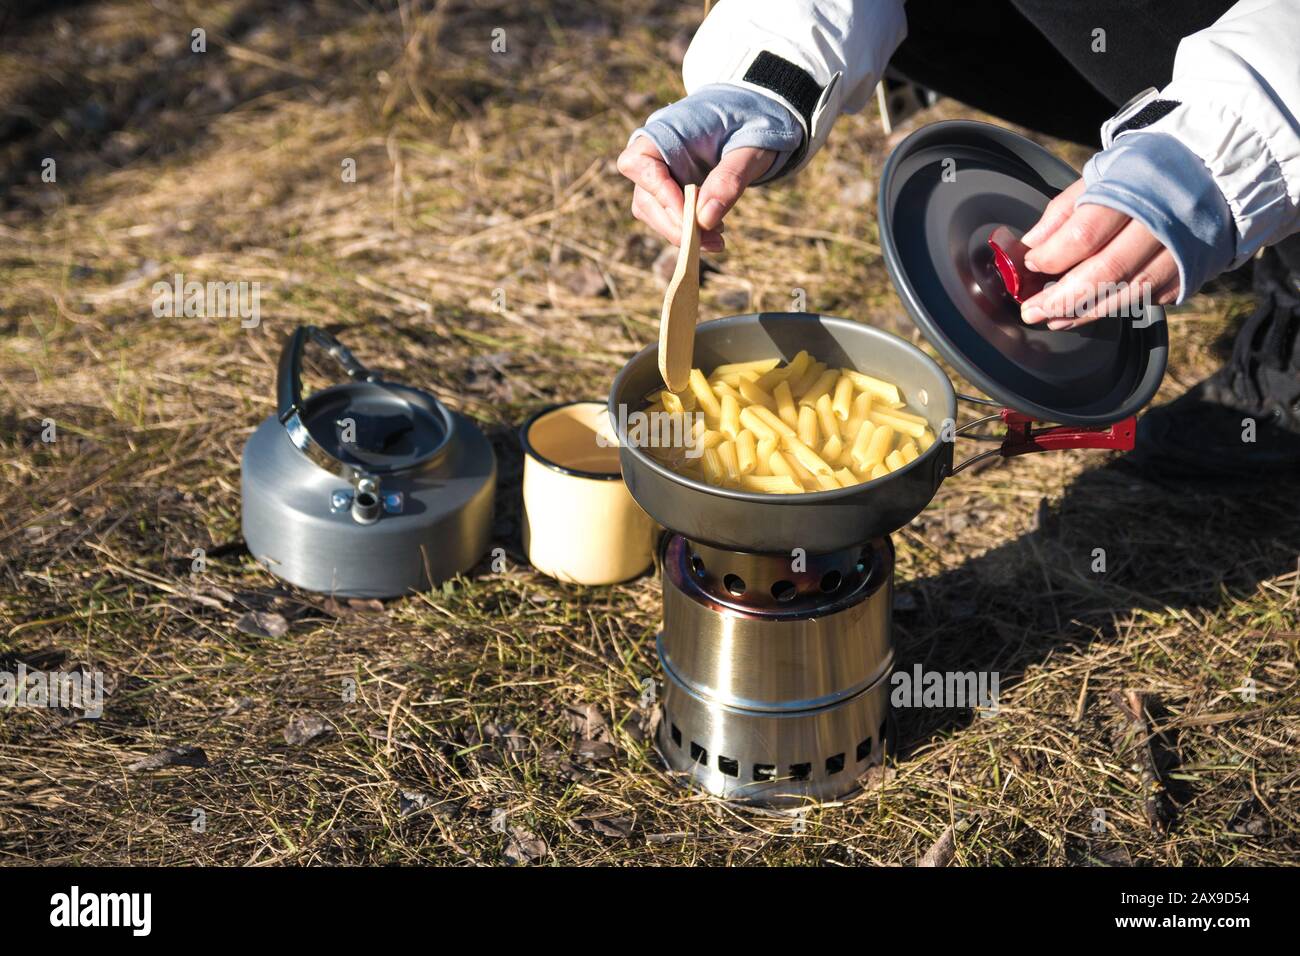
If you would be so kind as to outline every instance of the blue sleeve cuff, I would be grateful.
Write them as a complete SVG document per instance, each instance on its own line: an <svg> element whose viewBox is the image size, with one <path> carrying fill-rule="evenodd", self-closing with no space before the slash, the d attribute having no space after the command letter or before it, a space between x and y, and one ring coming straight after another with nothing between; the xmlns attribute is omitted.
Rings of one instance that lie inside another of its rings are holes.
<svg viewBox="0 0 1300 956"><path fill-rule="evenodd" d="M1235 255L1237 236L1231 210L1202 160L1176 138L1165 133L1137 132L1121 136L1111 147L1095 155L1084 168L1085 191L1077 202L1098 204L1126 214L1144 225L1170 252L1177 263L1180 280L1179 304L1185 301L1208 280L1228 268Z"/></svg>
<svg viewBox="0 0 1300 956"><path fill-rule="evenodd" d="M778 154L772 166L755 184L760 184L776 178L803 141L803 129L793 113L773 99L745 88L728 84L712 84L701 88L691 95L657 111L628 140L644 135L654 143L678 182L701 184L725 153L740 147L752 147L775 150Z"/></svg>

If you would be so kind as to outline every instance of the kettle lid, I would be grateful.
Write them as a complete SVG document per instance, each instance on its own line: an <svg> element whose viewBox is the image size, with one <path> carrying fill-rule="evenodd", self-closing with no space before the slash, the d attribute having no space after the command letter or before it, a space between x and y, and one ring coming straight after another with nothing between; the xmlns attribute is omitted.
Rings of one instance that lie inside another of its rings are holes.
<svg viewBox="0 0 1300 956"><path fill-rule="evenodd" d="M430 464L447 450L455 426L449 410L432 395L413 387L385 381L361 364L336 337L314 326L301 326L289 337L280 357L277 385L278 417L294 443L319 465L333 471L351 470L377 476L399 473ZM308 341L315 343L336 359L351 380L302 397L301 356Z"/></svg>

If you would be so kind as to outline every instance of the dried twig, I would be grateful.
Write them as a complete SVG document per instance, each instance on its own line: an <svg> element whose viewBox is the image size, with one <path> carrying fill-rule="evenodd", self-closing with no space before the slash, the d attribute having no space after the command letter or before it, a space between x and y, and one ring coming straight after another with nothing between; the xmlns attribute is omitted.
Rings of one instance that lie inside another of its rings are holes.
<svg viewBox="0 0 1300 956"><path fill-rule="evenodd" d="M1153 734L1144 696L1136 691L1112 691L1110 695L1112 702L1119 711L1124 721L1124 734L1121 745L1121 755L1132 754L1131 766L1138 773L1143 797L1144 814L1153 831L1167 833L1173 820L1173 809L1168 800L1152 747Z"/></svg>

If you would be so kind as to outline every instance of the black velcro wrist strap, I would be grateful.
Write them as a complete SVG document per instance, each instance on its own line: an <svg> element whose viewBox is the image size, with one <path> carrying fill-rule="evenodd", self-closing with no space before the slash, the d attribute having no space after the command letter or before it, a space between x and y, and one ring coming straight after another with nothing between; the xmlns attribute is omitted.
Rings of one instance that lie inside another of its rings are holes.
<svg viewBox="0 0 1300 956"><path fill-rule="evenodd" d="M794 63L768 51L762 51L754 59L743 77L743 81L768 90L782 97L797 110L804 120L807 133L805 140L811 138L813 113L822 93L822 89L808 72Z"/></svg>
<svg viewBox="0 0 1300 956"><path fill-rule="evenodd" d="M1177 101L1157 99L1149 102L1136 113L1113 131L1111 135L1112 143L1121 133L1146 128L1168 115L1182 103Z"/></svg>

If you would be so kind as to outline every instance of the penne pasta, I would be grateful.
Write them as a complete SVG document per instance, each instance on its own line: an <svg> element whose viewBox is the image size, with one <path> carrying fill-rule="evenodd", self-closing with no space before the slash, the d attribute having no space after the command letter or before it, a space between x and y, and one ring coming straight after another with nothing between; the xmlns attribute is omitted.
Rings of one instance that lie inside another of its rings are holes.
<svg viewBox="0 0 1300 956"><path fill-rule="evenodd" d="M910 421L923 426L928 426L928 420L921 416L905 411L903 406L900 402L898 407L891 407L888 412L895 417L906 421Z"/></svg>
<svg viewBox="0 0 1300 956"><path fill-rule="evenodd" d="M754 433L747 429L743 429L735 440L736 454L739 472L742 476L752 474L757 466L757 448Z"/></svg>
<svg viewBox="0 0 1300 956"><path fill-rule="evenodd" d="M769 429L782 439L789 437L797 437L797 432L794 426L786 422L770 411L760 406L751 406L754 415L768 425Z"/></svg>
<svg viewBox="0 0 1300 956"><path fill-rule="evenodd" d="M739 422L744 428L753 432L760 441L770 439L775 447L779 435L765 419L760 418L753 407L748 407L741 410L739 414Z"/></svg>
<svg viewBox="0 0 1300 956"><path fill-rule="evenodd" d="M753 382L742 380L739 385L738 390L743 399L752 404L758 404L771 410L776 411L776 402L773 396Z"/></svg>
<svg viewBox="0 0 1300 956"><path fill-rule="evenodd" d="M721 413L719 429L733 439L739 434L741 427L739 419L740 409L739 402L730 394L721 395L720 406Z"/></svg>
<svg viewBox="0 0 1300 956"><path fill-rule="evenodd" d="M786 460L794 472L796 478L805 490L812 491L818 490L818 486L815 475L800 462L794 455L786 454Z"/></svg>
<svg viewBox="0 0 1300 956"><path fill-rule="evenodd" d="M787 363L787 367L789 374L787 380L797 381L803 377L814 363L812 356L805 350L801 350Z"/></svg>
<svg viewBox="0 0 1300 956"><path fill-rule="evenodd" d="M731 441L726 441L717 447L717 455L721 461L727 477L733 481L739 481L740 471L735 443Z"/></svg>
<svg viewBox="0 0 1300 956"><path fill-rule="evenodd" d="M695 396L699 407L706 415L716 419L720 418L721 412L720 405L717 398L700 369L692 369L689 378L689 389Z"/></svg>
<svg viewBox="0 0 1300 956"><path fill-rule="evenodd" d="M725 475L725 469L718 452L717 448L706 448L703 452L701 459L702 469L705 479L709 484L721 485Z"/></svg>
<svg viewBox="0 0 1300 956"><path fill-rule="evenodd" d="M890 427L895 431L903 433L918 439L925 431L925 426L899 418L891 412L882 410L874 410L868 413L868 419L877 425Z"/></svg>
<svg viewBox="0 0 1300 956"><path fill-rule="evenodd" d="M778 445L777 440L774 436L770 438L763 438L758 441L756 455L757 461L755 471L757 475L769 475L773 473L771 469L770 460L773 453L777 451Z"/></svg>
<svg viewBox="0 0 1300 956"><path fill-rule="evenodd" d="M833 474L817 474L815 477L820 490L838 490L841 486L838 481Z"/></svg>
<svg viewBox="0 0 1300 956"><path fill-rule="evenodd" d="M768 493L783 494L795 494L800 493L804 490L793 477L786 475L770 475L766 476L752 475L743 475L740 480L740 486L746 490Z"/></svg>
<svg viewBox="0 0 1300 956"><path fill-rule="evenodd" d="M822 375L826 370L826 364L819 362L813 362L802 377L796 381L792 379L790 381L792 393L796 399L800 398Z"/></svg>
<svg viewBox="0 0 1300 956"><path fill-rule="evenodd" d="M757 377L777 367L780 363L779 359L773 358L734 363L728 363L715 367L710 378L720 378L728 375L752 372Z"/></svg>
<svg viewBox="0 0 1300 956"><path fill-rule="evenodd" d="M711 448L715 448L728 438L723 432L716 430L708 430L706 429L698 439L701 446L706 449Z"/></svg>
<svg viewBox="0 0 1300 956"><path fill-rule="evenodd" d="M850 454L855 466L860 469L867 466L867 457L869 444L876 427L871 421L864 421L855 435L850 451Z"/></svg>
<svg viewBox="0 0 1300 956"><path fill-rule="evenodd" d="M853 380L856 387L885 402L892 403L901 401L901 397L897 386L861 372L846 369L845 373Z"/></svg>
<svg viewBox="0 0 1300 956"><path fill-rule="evenodd" d="M710 387L720 402L723 397L730 395L739 404L745 401L738 390L725 382L718 381L710 383Z"/></svg>
<svg viewBox="0 0 1300 956"><path fill-rule="evenodd" d="M833 411L832 400L829 395L823 395L817 402L815 406L821 428L827 438L840 435L840 420Z"/></svg>
<svg viewBox="0 0 1300 956"><path fill-rule="evenodd" d="M856 396L851 406L850 416L842 426L841 433L846 441L851 441L858 433L862 422L866 421L871 408L872 396L866 392Z"/></svg>
<svg viewBox="0 0 1300 956"><path fill-rule="evenodd" d="M780 450L773 451L769 459L769 466L773 475L780 476L787 476L793 479L796 478L796 474L790 462Z"/></svg>
<svg viewBox="0 0 1300 956"><path fill-rule="evenodd" d="M773 393L775 405L775 410L780 419L791 427L796 427L798 414L793 399L791 388L789 382L781 382L774 388Z"/></svg>
<svg viewBox="0 0 1300 956"><path fill-rule="evenodd" d="M841 374L837 369L827 369L802 393L796 396L800 405L815 406L817 399L828 393L833 389Z"/></svg>
<svg viewBox="0 0 1300 956"><path fill-rule="evenodd" d="M677 393L660 389L647 396L645 412L681 416L690 430L684 447L656 447L646 452L676 472L713 485L773 494L791 494L846 488L887 475L918 459L937 440L928 419L909 410L898 387L886 381L851 368L831 368L803 349L787 362L770 358L721 364L706 375L703 369L691 368L687 389Z"/></svg>
<svg viewBox="0 0 1300 956"><path fill-rule="evenodd" d="M796 437L785 437L782 442L782 448L798 463L808 470L813 475L821 473L830 474L834 470L814 451Z"/></svg>
<svg viewBox="0 0 1300 956"><path fill-rule="evenodd" d="M689 389L679 394L666 390L660 391L660 398L664 411L673 414L683 414L694 409L696 405L696 397Z"/></svg>
<svg viewBox="0 0 1300 956"><path fill-rule="evenodd" d="M818 441L818 423L815 409L807 405L801 405L799 410L797 431L799 440L810 447L817 445Z"/></svg>
<svg viewBox="0 0 1300 956"><path fill-rule="evenodd" d="M835 384L832 405L834 415L841 421L847 421L850 416L854 389L853 381L848 375L841 373Z"/></svg>
<svg viewBox="0 0 1300 956"><path fill-rule="evenodd" d="M865 454L860 462L860 468L873 467L884 460L892 447L894 438L894 431L889 425L877 425L872 432L868 442Z"/></svg>
<svg viewBox="0 0 1300 956"><path fill-rule="evenodd" d="M758 377L754 382L756 386L769 393L774 389L776 385L783 381L788 381L792 374L790 366L786 366L778 367Z"/></svg>

